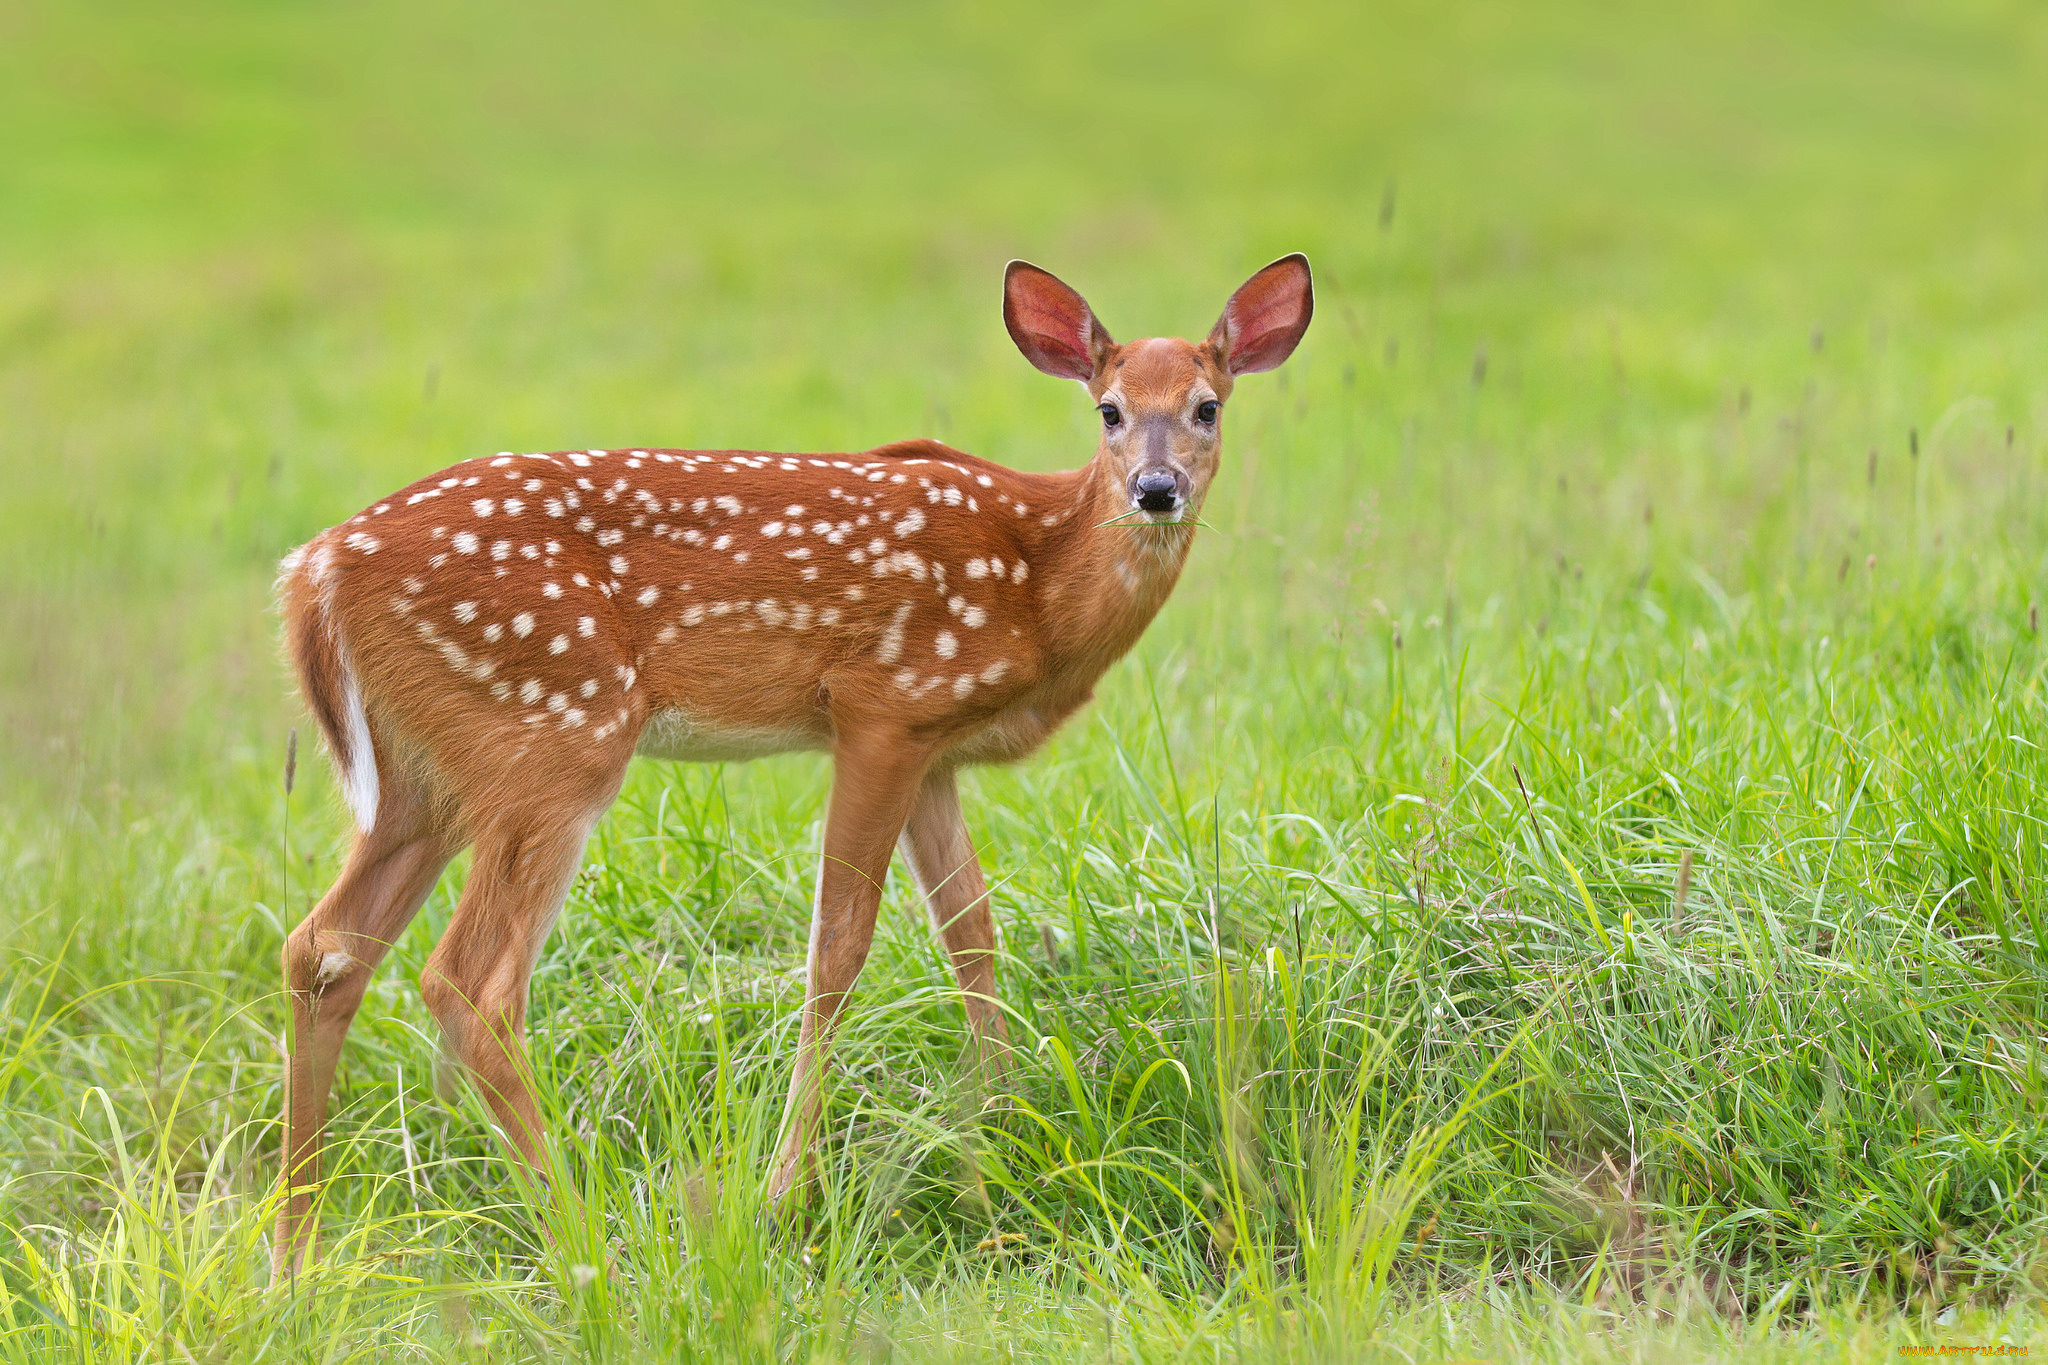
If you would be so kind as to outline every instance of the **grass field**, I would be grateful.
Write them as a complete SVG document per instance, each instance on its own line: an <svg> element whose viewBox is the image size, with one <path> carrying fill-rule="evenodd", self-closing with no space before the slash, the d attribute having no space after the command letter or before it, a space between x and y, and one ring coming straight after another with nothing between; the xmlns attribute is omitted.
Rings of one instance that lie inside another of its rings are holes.
<svg viewBox="0 0 2048 1365"><path fill-rule="evenodd" d="M1362 7L778 7L735 19L653 5L558 13L476 4L29 4L0 12L0 1002L0 1360L46 1360L1875 1359L1916 1347L2042 1345L2048 1276L2048 662L2037 619L2048 577L2048 20L2030 6ZM1025 1054L1010 1094L985 1107L961 1080L965 1022L905 885L892 884L832 1088L828 1181L807 1224L778 1230L761 1196L791 1050L826 768L810 757L723 768L640 765L599 833L534 982L533 1050L570 1180L545 1197L516 1187L474 1099L439 1100L417 974L453 903L458 865L372 988L339 1073L324 1269L285 1292L264 1287L277 1139L280 938L334 876L347 826L277 659L268 583L280 554L393 486L478 452L633 444L847 450L920 434L1032 469L1080 464L1095 442L1087 403L1016 356L997 312L1002 262L1025 255L1082 288L1116 335L1200 334L1252 268L1299 248L1318 268L1318 320L1287 369L1240 386L1205 531L1173 603L1084 714L1035 761L965 782L1007 949L999 974Z"/></svg>

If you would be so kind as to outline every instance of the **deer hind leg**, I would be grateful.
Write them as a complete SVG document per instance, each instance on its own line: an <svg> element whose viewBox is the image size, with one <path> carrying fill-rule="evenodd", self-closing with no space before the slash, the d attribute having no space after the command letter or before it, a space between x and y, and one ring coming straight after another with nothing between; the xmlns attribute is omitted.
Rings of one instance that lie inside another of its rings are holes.
<svg viewBox="0 0 2048 1365"><path fill-rule="evenodd" d="M339 1053L374 970L419 909L461 842L445 810L437 809L425 792L401 773L383 773L385 794L372 829L358 834L340 877L286 942L281 959L292 1021L284 1091L285 1132L282 1174L286 1198L273 1250L273 1276L289 1275L311 1260L314 1250L313 1191L319 1180L325 1120Z"/></svg>
<svg viewBox="0 0 2048 1365"><path fill-rule="evenodd" d="M501 814L478 830L474 863L451 924L431 954L422 976L422 995L441 1028L445 1053L465 1073L491 1108L515 1157L539 1180L549 1177L544 1131L533 1096L523 1042L530 976L545 940L562 907L590 832L618 785L614 775L604 799L529 804Z"/></svg>
<svg viewBox="0 0 2048 1365"><path fill-rule="evenodd" d="M933 928L948 954L983 1064L999 1070L1008 1059L1007 1025L996 995L994 966L997 943L987 886L960 808L955 773L948 767L930 771L920 786L901 838L901 848L925 898Z"/></svg>
<svg viewBox="0 0 2048 1365"><path fill-rule="evenodd" d="M822 1111L824 1075L831 1037L869 951L890 856L931 757L931 748L900 735L849 726L835 751L835 770L826 816L823 851L807 959L806 994L781 1143L771 1176L770 1197L781 1202L804 1184Z"/></svg>

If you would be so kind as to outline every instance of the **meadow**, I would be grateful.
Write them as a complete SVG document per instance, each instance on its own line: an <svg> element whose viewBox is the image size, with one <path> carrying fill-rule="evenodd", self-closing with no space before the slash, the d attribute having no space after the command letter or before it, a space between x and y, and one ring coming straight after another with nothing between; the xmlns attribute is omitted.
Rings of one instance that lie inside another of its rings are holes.
<svg viewBox="0 0 2048 1365"><path fill-rule="evenodd" d="M1857 1360L2048 1342L2047 659L2039 632L2048 554L2048 19L2025 5L1034 7L543 8L466 4L25 4L0 14L0 1360ZM1204 529L1176 597L1085 713L1029 764L966 777L964 800L995 890L1019 1068L993 1097L965 1082L965 1019L906 882L893 877L832 1084L825 1178L806 1219L778 1223L762 1197L793 1044L827 765L805 756L727 767L639 764L597 835L534 981L531 1047L567 1179L543 1193L515 1181L473 1096L440 1097L417 975L461 884L456 865L373 984L338 1074L320 1270L271 1290L282 938L337 871L347 821L279 660L269 582L282 553L399 484L480 452L641 445L849 451L920 434L1029 469L1080 464L1096 441L1086 399L1027 366L1000 325L1002 263L1026 256L1081 289L1116 336L1201 335L1247 273L1291 249L1316 265L1317 321L1286 368L1239 385Z"/></svg>

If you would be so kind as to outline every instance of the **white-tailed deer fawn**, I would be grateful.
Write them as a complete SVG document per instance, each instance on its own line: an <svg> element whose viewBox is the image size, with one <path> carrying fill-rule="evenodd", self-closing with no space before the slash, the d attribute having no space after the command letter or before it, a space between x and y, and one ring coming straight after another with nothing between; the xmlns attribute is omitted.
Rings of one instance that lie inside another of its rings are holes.
<svg viewBox="0 0 2048 1365"><path fill-rule="evenodd" d="M474 845L474 864L449 928L429 957L421 988L449 1049L494 1111L517 1158L544 1174L544 1136L527 1079L522 1040L530 974L595 823L615 798L632 755L727 761L798 749L830 751L834 764L807 961L807 985L784 1131L769 1189L778 1200L803 1182L820 1113L828 1039L868 952L891 849L900 845L950 959L974 1032L994 1057L1007 1045L993 977L995 938L985 883L957 802L956 768L1024 757L1089 698L1100 675L1137 640L1178 579L1219 455L1222 411L1237 375L1280 365L1312 317L1310 268L1298 253L1266 266L1235 293L1207 339L1114 343L1080 296L1045 271L1014 261L1004 276L1004 323L1038 369L1084 383L1103 423L1095 457L1077 472L1020 473L924 440L843 456L647 449L504 455L464 462L391 495L289 555L279 580L288 644L305 702L323 732L359 831L339 880L288 938L282 958L293 1023L285 1102L285 1207L273 1255L285 1274L312 1252L312 1197L336 1058L370 976L458 849Z"/></svg>

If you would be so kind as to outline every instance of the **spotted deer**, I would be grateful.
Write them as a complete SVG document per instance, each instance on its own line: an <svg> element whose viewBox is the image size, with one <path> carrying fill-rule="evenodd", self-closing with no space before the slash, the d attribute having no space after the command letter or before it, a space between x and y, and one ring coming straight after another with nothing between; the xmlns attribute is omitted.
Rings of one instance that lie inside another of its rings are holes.
<svg viewBox="0 0 2048 1365"><path fill-rule="evenodd" d="M615 798L633 755L723 762L800 749L833 755L797 1051L770 1195L781 1201L803 1185L821 1112L828 1040L868 953L891 849L900 846L949 958L980 1053L996 1066L1006 1050L987 888L957 801L958 767L1024 758L1090 697L1098 678L1135 643L1179 578L1219 456L1223 410L1238 375L1278 367L1294 349L1312 317L1310 267L1299 253L1267 265L1234 294L1204 342L1152 338L1118 346L1075 290L1023 261L1006 268L1002 313L1011 338L1037 369L1084 384L1101 417L1100 443L1083 469L1049 474L1015 471L924 439L841 456L642 448L500 455L465 461L384 498L287 556L279 580L287 642L305 704L322 732L357 830L343 872L282 950L292 1023L285 1092L284 1205L273 1257L284 1275L313 1254L312 1196L336 1059L371 974L459 849L474 846L473 869L421 981L448 1051L494 1112L514 1156L544 1178L546 1148L522 1049L529 977L595 824Z"/></svg>

